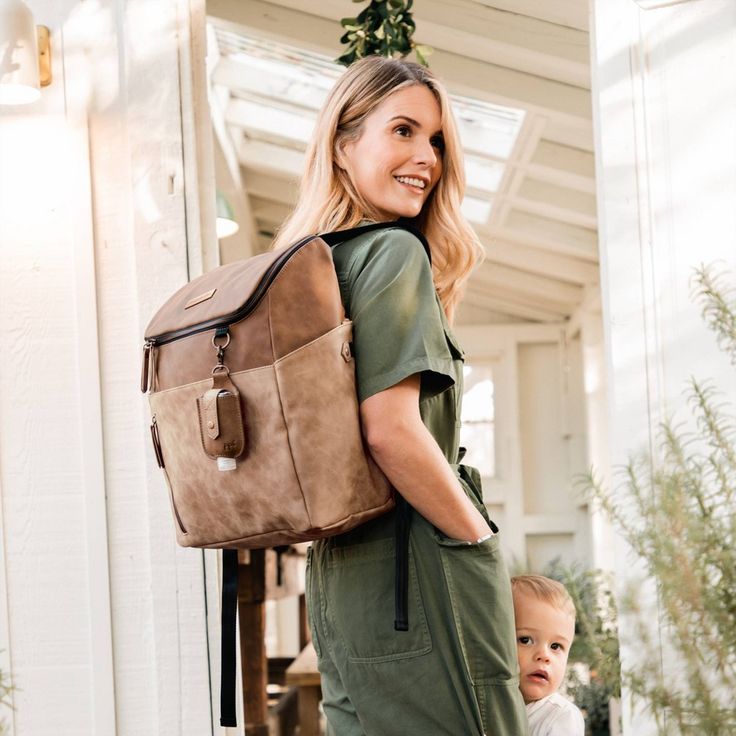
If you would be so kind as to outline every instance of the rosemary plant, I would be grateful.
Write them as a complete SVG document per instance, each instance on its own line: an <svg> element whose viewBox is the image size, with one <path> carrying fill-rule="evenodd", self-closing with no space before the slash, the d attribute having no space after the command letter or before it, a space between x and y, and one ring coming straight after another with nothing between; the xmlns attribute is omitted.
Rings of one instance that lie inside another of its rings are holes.
<svg viewBox="0 0 736 736"><path fill-rule="evenodd" d="M661 735L723 736L736 733L736 493L736 421L714 386L692 377L686 392L697 430L689 432L669 421L662 424L656 463L649 456L631 460L623 471L623 484L611 496L590 473L585 483L639 559L656 586L660 620L660 635L666 651L665 667L635 590L620 605L635 624L638 648L647 654L636 667L621 673L632 697L650 711ZM703 317L718 339L719 345L736 367L736 302L722 275L716 277L710 268L700 267L693 277L693 293L701 308Z"/></svg>

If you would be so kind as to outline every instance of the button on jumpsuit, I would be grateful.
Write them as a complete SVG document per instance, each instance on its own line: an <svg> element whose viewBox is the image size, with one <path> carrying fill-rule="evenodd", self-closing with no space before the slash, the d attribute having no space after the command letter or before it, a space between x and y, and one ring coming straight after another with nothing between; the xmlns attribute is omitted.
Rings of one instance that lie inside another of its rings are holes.
<svg viewBox="0 0 736 736"><path fill-rule="evenodd" d="M415 511L412 515L409 549L409 631L394 631L395 519L392 512L341 535L315 542L308 552L307 597L311 631L322 678L323 704L331 736L527 736L525 707L518 686L518 670L510 583L499 547L499 536L476 545L450 539ZM420 372L420 409L422 420L435 438L471 500L487 519L477 470L457 464L464 355L446 321L433 285L430 265L420 240L398 227L363 234L332 249L344 303L353 323L359 401Z"/></svg>

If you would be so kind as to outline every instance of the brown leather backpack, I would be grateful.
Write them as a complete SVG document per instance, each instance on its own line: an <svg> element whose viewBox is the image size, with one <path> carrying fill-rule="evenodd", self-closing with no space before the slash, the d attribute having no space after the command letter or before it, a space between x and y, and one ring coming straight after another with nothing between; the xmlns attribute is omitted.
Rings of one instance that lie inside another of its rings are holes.
<svg viewBox="0 0 736 736"><path fill-rule="evenodd" d="M235 617L237 582L237 548L260 548L316 539L344 532L394 507L392 487L366 451L361 434L351 344L352 323L345 316L330 248L369 230L403 225L392 221L306 238L283 250L263 254L214 269L180 288L156 313L146 329L141 384L142 391L148 392L152 417L151 432L155 455L167 481L178 544L193 547L225 548L223 570L223 636L222 725L235 725Z"/></svg>

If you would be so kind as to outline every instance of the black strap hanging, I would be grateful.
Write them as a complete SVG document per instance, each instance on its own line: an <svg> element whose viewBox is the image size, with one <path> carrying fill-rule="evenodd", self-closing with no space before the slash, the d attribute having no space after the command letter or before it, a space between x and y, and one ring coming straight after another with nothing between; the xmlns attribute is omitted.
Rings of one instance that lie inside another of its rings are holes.
<svg viewBox="0 0 736 736"><path fill-rule="evenodd" d="M233 727L237 726L236 713L236 632L238 581L238 549L224 549L222 557L222 597L221 620L221 642L220 725L224 727Z"/></svg>
<svg viewBox="0 0 736 736"><path fill-rule="evenodd" d="M409 631L408 605L409 542L412 508L401 495L397 493L396 498L395 527L395 615L394 630L399 631Z"/></svg>

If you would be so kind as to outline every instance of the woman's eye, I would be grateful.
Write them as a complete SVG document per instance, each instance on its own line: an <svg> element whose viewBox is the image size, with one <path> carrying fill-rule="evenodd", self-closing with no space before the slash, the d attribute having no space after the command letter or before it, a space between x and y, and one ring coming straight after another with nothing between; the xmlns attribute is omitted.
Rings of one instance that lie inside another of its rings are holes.
<svg viewBox="0 0 736 736"><path fill-rule="evenodd" d="M411 134L411 131L409 127L405 125L400 125L402 126L398 126L395 130L398 134L403 136L405 137Z"/></svg>
<svg viewBox="0 0 736 736"><path fill-rule="evenodd" d="M436 148L441 152L445 151L444 150L444 139L440 136L434 136L430 141L431 145Z"/></svg>

